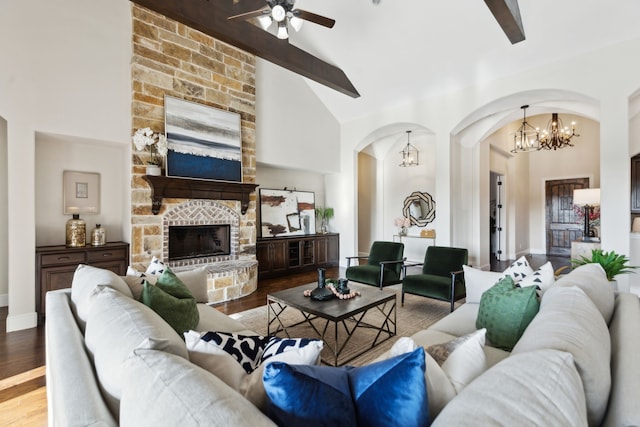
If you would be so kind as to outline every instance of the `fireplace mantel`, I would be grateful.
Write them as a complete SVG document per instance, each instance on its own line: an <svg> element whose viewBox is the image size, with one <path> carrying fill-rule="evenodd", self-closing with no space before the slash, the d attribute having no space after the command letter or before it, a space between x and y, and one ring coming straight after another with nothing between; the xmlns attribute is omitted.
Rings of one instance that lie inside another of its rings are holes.
<svg viewBox="0 0 640 427"><path fill-rule="evenodd" d="M184 178L144 175L143 179L148 182L151 188L152 212L154 215L158 214L161 208L163 198L203 199L216 200L239 200L241 203L241 212L244 216L248 208L250 195L258 185L251 183L241 183L203 180Z"/></svg>

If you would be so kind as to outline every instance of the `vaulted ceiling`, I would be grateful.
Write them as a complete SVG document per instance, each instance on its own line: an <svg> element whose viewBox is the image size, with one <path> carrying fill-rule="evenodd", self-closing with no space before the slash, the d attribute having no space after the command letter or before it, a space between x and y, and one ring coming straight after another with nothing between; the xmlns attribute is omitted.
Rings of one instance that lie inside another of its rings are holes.
<svg viewBox="0 0 640 427"><path fill-rule="evenodd" d="M224 18L211 15L211 6L228 8L229 15L255 9L264 4L264 0L134 0L135 2L168 15L179 13L184 14L182 22L202 30L230 43L234 37L245 39L245 45L233 43L252 53L257 49L267 50L267 55L257 55L306 77L309 85L338 121L343 122L371 113L386 105L396 105L417 97L437 95L509 76L536 65L542 65L619 42L640 37L640 2L633 0L606 2L598 0L453 0L442 2L419 0L382 0L375 6L371 0L296 0L296 7L335 19L335 27L330 29L307 22L298 33L291 31L288 42L280 40L247 22L227 23ZM514 17L514 5L519 7L521 27Z"/></svg>

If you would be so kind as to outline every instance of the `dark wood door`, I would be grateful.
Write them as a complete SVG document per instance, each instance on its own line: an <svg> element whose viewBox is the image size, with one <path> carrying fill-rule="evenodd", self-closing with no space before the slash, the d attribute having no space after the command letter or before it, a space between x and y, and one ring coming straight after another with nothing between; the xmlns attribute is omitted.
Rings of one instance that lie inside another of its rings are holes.
<svg viewBox="0 0 640 427"><path fill-rule="evenodd" d="M546 210L546 227L547 255L570 256L571 250L571 242L582 237L582 225L578 220L573 208L573 190L578 189L589 188L589 178L575 178L577 179L556 180L546 181L545 186Z"/></svg>

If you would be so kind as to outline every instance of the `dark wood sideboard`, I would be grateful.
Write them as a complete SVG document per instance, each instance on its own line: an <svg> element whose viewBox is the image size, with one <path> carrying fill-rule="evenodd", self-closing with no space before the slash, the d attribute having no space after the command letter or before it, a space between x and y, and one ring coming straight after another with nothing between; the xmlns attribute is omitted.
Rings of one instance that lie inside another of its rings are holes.
<svg viewBox="0 0 640 427"><path fill-rule="evenodd" d="M42 246L36 247L35 277L36 281L36 308L38 315L38 320L40 324L44 321L46 309L45 304L45 295L47 291L67 288L71 287L74 272L79 264L86 264L110 270L119 275L125 276L129 261L129 244L125 242L110 242L105 245L99 246L87 246L80 248L69 248L64 245L48 246Z"/></svg>
<svg viewBox="0 0 640 427"><path fill-rule="evenodd" d="M339 234L335 233L276 237L258 238L256 246L256 254L258 262L258 274L260 278L276 277L294 273L316 269L322 267L330 267L339 265Z"/></svg>

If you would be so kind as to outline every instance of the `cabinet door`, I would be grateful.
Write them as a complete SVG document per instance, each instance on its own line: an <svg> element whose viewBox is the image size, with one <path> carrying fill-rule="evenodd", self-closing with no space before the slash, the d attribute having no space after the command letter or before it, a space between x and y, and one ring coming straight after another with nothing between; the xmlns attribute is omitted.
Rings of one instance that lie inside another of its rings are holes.
<svg viewBox="0 0 640 427"><path fill-rule="evenodd" d="M334 265L338 265L339 263L340 252L339 247L339 235L335 234L337 235L332 235L327 237L327 262Z"/></svg>
<svg viewBox="0 0 640 427"><path fill-rule="evenodd" d="M327 237L318 237L316 240L316 259L318 265L325 265L328 261L327 251L328 247L328 241Z"/></svg>
<svg viewBox="0 0 640 427"><path fill-rule="evenodd" d="M304 266L313 266L316 262L316 257L315 244L314 239L304 239L300 241L301 253L301 264Z"/></svg>
<svg viewBox="0 0 640 427"><path fill-rule="evenodd" d="M271 271L283 271L287 269L287 252L288 246L286 241L279 241L270 243L270 249L271 267Z"/></svg>
<svg viewBox="0 0 640 427"><path fill-rule="evenodd" d="M45 296L47 291L70 288L77 265L65 265L67 266L48 267L40 269L40 282L38 311L40 316L40 322L43 318L46 311Z"/></svg>

